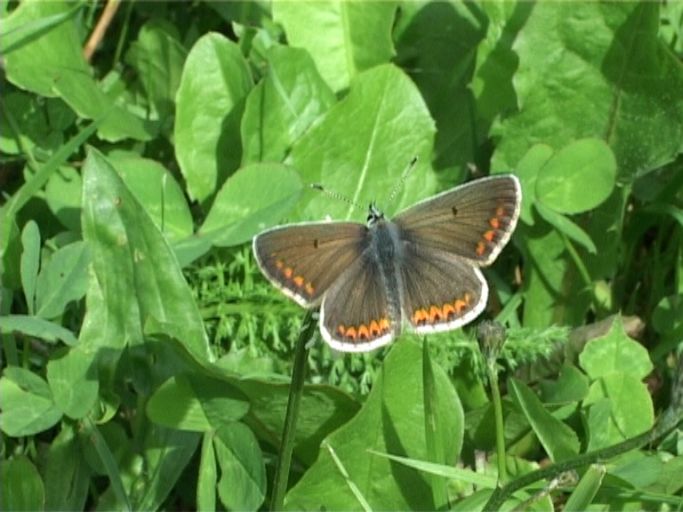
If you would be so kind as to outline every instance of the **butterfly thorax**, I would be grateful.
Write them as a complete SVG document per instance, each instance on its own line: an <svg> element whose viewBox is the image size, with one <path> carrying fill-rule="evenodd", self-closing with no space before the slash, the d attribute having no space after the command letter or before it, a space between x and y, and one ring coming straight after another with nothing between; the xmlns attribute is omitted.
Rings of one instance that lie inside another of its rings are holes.
<svg viewBox="0 0 683 512"><path fill-rule="evenodd" d="M367 219L367 223L369 227L374 226L379 220L384 220L384 216L383 212L378 209L374 202L369 205L369 209Z"/></svg>

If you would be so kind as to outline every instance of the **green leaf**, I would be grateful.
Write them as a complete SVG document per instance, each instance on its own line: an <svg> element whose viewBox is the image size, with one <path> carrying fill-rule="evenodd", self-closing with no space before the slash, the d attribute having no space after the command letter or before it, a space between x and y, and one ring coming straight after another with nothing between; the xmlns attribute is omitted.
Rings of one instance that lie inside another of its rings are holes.
<svg viewBox="0 0 683 512"><path fill-rule="evenodd" d="M152 395L147 404L147 414L151 420L161 425L176 429L203 432L215 429L227 422L233 422L242 418L250 408L243 394L229 384L222 380L210 378L199 375L179 375L168 380Z"/></svg>
<svg viewBox="0 0 683 512"><path fill-rule="evenodd" d="M579 440L576 434L568 425L557 419L545 409L544 405L531 389L518 379L510 379L510 391L548 455L553 462L558 462L574 457L579 451Z"/></svg>
<svg viewBox="0 0 683 512"><path fill-rule="evenodd" d="M460 2L401 2L394 30L397 52L397 56L393 61L409 74L418 88L436 123L435 144L433 166L454 181L460 181L464 175L466 163L477 161L477 145L485 142L487 127L479 126L479 121L476 117L471 86L474 60L481 50L479 44L484 36L487 21L481 8L485 3L479 3L476 7ZM500 96L504 94L501 83L496 84L496 94Z"/></svg>
<svg viewBox="0 0 683 512"><path fill-rule="evenodd" d="M519 58L519 66L514 79L520 111L504 120L495 133L501 138L494 157L496 168L510 168L532 145L541 142L558 149L577 139L596 136L609 145L616 158L620 178L626 180L658 168L680 152L683 138L683 71L676 56L666 48L658 36L659 5L651 2L633 2L602 4L591 2L537 3L513 47Z"/></svg>
<svg viewBox="0 0 683 512"><path fill-rule="evenodd" d="M608 145L600 140L590 138L575 141L566 146L550 158L539 172L536 183L536 197L549 208L559 213L572 214L580 213L595 208L606 200L611 194L615 185L617 165L613 154Z"/></svg>
<svg viewBox="0 0 683 512"><path fill-rule="evenodd" d="M632 374L626 373L616 373L601 377L593 383L583 404L589 410L588 419L589 442L588 451L594 450L620 442L628 438L641 434L651 428L654 423L654 407L647 386Z"/></svg>
<svg viewBox="0 0 683 512"><path fill-rule="evenodd" d="M264 78L249 94L247 98L241 128L243 151L243 165L247 163L266 161L278 162L283 160L288 150L335 101L335 96L320 76L310 55L304 50L276 45L269 49L266 56L268 67Z"/></svg>
<svg viewBox="0 0 683 512"><path fill-rule="evenodd" d="M579 362L581 366L592 379L613 375L630 375L639 380L644 378L652 371L653 367L649 357L647 349L627 335L620 316L616 316L609 330L605 335L595 338L588 342L579 356Z"/></svg>
<svg viewBox="0 0 683 512"><path fill-rule="evenodd" d="M353 484L373 509L434 509L431 488L425 476L414 470L388 460L368 456L368 450L372 450L422 460L427 459L422 377L422 352L419 346L405 339L395 345L385 360L382 371L361 411L351 421L328 436L325 442L329 449L323 450L317 460L287 495L284 507L288 509L316 509L323 505L330 509L358 509L360 504L348 484ZM451 382L439 366L433 366L436 392L444 398L436 402L440 410L437 416L441 420L436 431L443 432L445 459L447 463L455 463L459 441L446 433L459 431L457 405L447 397L455 397ZM344 477L339 465L345 468L348 478ZM302 407L301 416L306 415ZM404 482L411 482L407 488ZM338 462L331 456L333 452Z"/></svg>
<svg viewBox="0 0 683 512"><path fill-rule="evenodd" d="M126 60L135 68L147 95L148 100L162 117L169 116L173 113L176 93L180 83L183 64L187 54L186 50L180 42L173 26L158 18L146 22L140 29L137 40L131 44Z"/></svg>
<svg viewBox="0 0 683 512"><path fill-rule="evenodd" d="M36 315L42 318L51 319L61 315L69 302L79 300L84 296L87 290L88 275L87 271L90 259L86 244L80 240L59 249L44 264L37 281L36 307Z"/></svg>
<svg viewBox="0 0 683 512"><path fill-rule="evenodd" d="M201 360L212 358L200 314L171 249L152 221L104 157L96 150L90 149L83 170L83 232L85 241L89 244L92 266L96 279L91 279L87 302L88 310L81 333L81 339L97 346L122 347L129 343L139 343L143 338L143 326L153 319L168 328L193 356ZM91 307L91 300L97 300L104 308Z"/></svg>
<svg viewBox="0 0 683 512"><path fill-rule="evenodd" d="M589 253L594 254L597 252L597 248L587 233L567 217L542 203L537 203L536 208L541 217L563 234L575 241L585 248Z"/></svg>
<svg viewBox="0 0 683 512"><path fill-rule="evenodd" d="M216 497L217 473L216 456L214 446L214 442L215 432L211 430L204 433L202 440L201 453L199 465L197 485L197 510L216 510Z"/></svg>
<svg viewBox="0 0 683 512"><path fill-rule="evenodd" d="M37 224L32 219L24 227L22 231L22 242L23 250L21 258L21 268L20 268L22 284L29 314L34 314L34 303L37 277L40 264L40 251L41 243L40 232Z"/></svg>
<svg viewBox="0 0 683 512"><path fill-rule="evenodd" d="M0 509L5 510L20 511L43 510L45 503L45 488L38 470L27 456L21 455L0 462L0 479L2 492L0 492Z"/></svg>
<svg viewBox="0 0 683 512"><path fill-rule="evenodd" d="M191 235L193 230L193 222L190 210L182 190L173 176L165 167L154 160L140 157L137 153L124 151L113 151L108 154L107 158L138 202L143 206L154 222L157 227L166 237L170 241L180 240Z"/></svg>
<svg viewBox="0 0 683 512"><path fill-rule="evenodd" d="M607 469L601 465L591 465L581 479L572 492L567 501L563 510L570 512L587 510L595 497L602 484Z"/></svg>
<svg viewBox="0 0 683 512"><path fill-rule="evenodd" d="M7 315L0 318L0 333L7 334L18 332L31 337L35 337L50 342L55 343L58 339L69 345L76 345L77 340L72 332L59 325L43 319L31 316L19 315Z"/></svg>
<svg viewBox="0 0 683 512"><path fill-rule="evenodd" d="M177 105L174 134L176 155L187 184L188 193L192 199L203 201L213 194L230 172L238 167L241 156L239 125L245 98L252 86L252 81L248 66L236 44L218 33L210 33L200 38L194 45L185 62L177 95Z"/></svg>
<svg viewBox="0 0 683 512"><path fill-rule="evenodd" d="M214 438L214 443L217 461L221 470L221 477L218 483L218 491L221 502L229 510L257 510L265 499L266 485L266 474L264 461L257 440L251 430L242 423L235 422L223 426L218 429Z"/></svg>
<svg viewBox="0 0 683 512"><path fill-rule="evenodd" d="M70 166L62 166L50 175L45 188L45 199L50 210L59 220L65 227L75 232L81 232L80 218L81 214L81 198L82 182L80 173Z"/></svg>
<svg viewBox="0 0 683 512"><path fill-rule="evenodd" d="M227 180L217 195L204 223L200 229L200 234L208 237L215 245L222 246L238 245L251 239L255 234L283 219L293 207L300 196L303 188L298 174L292 169L280 164L253 164L239 170ZM269 185L264 188L264 182Z"/></svg>
<svg viewBox="0 0 683 512"><path fill-rule="evenodd" d="M42 378L27 370L17 367L6 367L0 380L0 430L9 436L14 437L30 436L49 429L59 421L62 415L52 399L48 385Z"/></svg>
<svg viewBox="0 0 683 512"><path fill-rule="evenodd" d="M368 204L375 199L386 202L391 190L399 181L401 175L416 155L420 159L401 188L395 204L386 206L397 210L399 205L409 205L432 194L436 186L434 173L428 168L434 133L434 124L418 91L408 77L393 65L383 65L358 75L346 97L330 109L319 123L308 131L294 146L287 162L299 170L305 183L322 183L326 188L345 195L357 204ZM365 211L359 211L352 206L341 201L332 201L322 193L310 192L301 203L303 210L296 215L302 220L321 219L328 215L335 219L349 219L353 216L365 218Z"/></svg>
<svg viewBox="0 0 683 512"><path fill-rule="evenodd" d="M95 373L92 368L93 354L88 352L82 347L75 347L58 359L52 359L47 366L47 378L55 403L65 415L73 419L80 419L85 417L93 408L98 397L99 384Z"/></svg>
<svg viewBox="0 0 683 512"><path fill-rule="evenodd" d="M337 0L329 2L274 2L272 6L273 19L284 27L288 42L292 46L306 49L313 58L322 76L335 92L346 89L357 74L374 66L388 62L394 54L391 34L396 7L396 3L392 1L355 3Z"/></svg>
<svg viewBox="0 0 683 512"><path fill-rule="evenodd" d="M533 206L537 203L536 188L536 182L540 172L543 167L553 155L553 151L550 146L543 144L537 144L532 146L517 164L515 168L515 175L519 178L522 190L522 202L520 216L523 222L529 225L534 225ZM507 172L504 168L501 172Z"/></svg>
<svg viewBox="0 0 683 512"><path fill-rule="evenodd" d="M88 494L91 472L80 445L80 441L76 435L76 427L65 422L57 435L52 441L47 452L47 462L44 470L46 499L44 510L83 510Z"/></svg>

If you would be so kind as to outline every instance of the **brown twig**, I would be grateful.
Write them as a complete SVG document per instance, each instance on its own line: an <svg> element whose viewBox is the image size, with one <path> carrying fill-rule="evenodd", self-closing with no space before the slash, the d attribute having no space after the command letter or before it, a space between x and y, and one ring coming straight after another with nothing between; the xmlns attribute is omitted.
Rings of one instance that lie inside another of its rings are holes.
<svg viewBox="0 0 683 512"><path fill-rule="evenodd" d="M103 37L120 4L120 0L107 0L107 3L94 29L84 47L83 52L85 60L89 62L96 49Z"/></svg>

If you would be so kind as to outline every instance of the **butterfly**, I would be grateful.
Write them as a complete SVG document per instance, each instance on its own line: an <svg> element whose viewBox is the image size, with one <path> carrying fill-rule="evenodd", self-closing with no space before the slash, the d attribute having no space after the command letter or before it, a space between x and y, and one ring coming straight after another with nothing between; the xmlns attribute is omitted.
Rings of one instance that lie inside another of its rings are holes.
<svg viewBox="0 0 683 512"><path fill-rule="evenodd" d="M320 307L320 330L323 338L333 349L346 352L369 351L390 343L407 327L419 335L456 329L474 320L485 308L488 297L488 286L480 268L490 265L509 241L519 217L522 196L519 181L514 175L496 175L469 182L422 201L388 219L374 205L370 205L367 224L351 222L308 222L275 227L256 235L253 240L253 251L260 270L271 283L304 308Z"/></svg>

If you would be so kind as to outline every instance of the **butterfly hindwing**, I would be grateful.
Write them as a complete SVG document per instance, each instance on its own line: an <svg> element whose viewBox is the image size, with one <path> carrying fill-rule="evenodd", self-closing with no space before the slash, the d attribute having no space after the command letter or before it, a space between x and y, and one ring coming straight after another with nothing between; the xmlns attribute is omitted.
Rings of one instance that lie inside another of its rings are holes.
<svg viewBox="0 0 683 512"><path fill-rule="evenodd" d="M488 297L488 287L480 269L456 255L438 250L424 248L410 242L405 242L402 263L400 267L403 286L402 307L407 321L416 332L421 333L444 331L457 328L468 323L478 316L485 308Z"/></svg>
<svg viewBox="0 0 683 512"><path fill-rule="evenodd" d="M326 342L334 349L349 352L359 352L372 350L388 343L397 335L401 328L400 308L397 290L388 290L385 285L377 258L367 249L357 261L330 287L323 300L320 320L321 332ZM393 292L395 296L388 296Z"/></svg>
<svg viewBox="0 0 683 512"><path fill-rule="evenodd" d="M501 175L481 179L467 183L426 200L398 214L393 220L398 226L403 238L422 247L449 252L465 258L480 266L489 265L498 255L509 239L515 227L519 215L521 199L521 190L519 182L514 175Z"/></svg>
<svg viewBox="0 0 683 512"><path fill-rule="evenodd" d="M263 232L254 238L253 249L258 265L266 277L286 294L304 307L311 307L319 304L324 294L336 279L353 264L363 251L367 242L368 228L360 223L336 222L326 222L283 226Z"/></svg>

